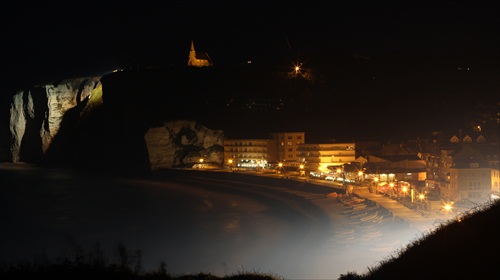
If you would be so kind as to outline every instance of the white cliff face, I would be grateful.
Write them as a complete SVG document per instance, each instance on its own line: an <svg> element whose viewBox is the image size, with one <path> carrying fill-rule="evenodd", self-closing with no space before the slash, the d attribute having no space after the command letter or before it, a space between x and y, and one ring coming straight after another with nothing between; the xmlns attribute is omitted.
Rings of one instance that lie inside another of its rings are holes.
<svg viewBox="0 0 500 280"><path fill-rule="evenodd" d="M102 97L102 86L100 82L100 77L90 77L88 78L81 78L64 80L58 83L51 83L33 88L27 91L19 91L13 98L10 111L10 130L13 138L11 146L12 158L13 162L26 161L22 152L24 148L29 149L31 153L35 152L44 155L50 146L54 138L58 133L63 119L67 111L81 104L93 94L100 91ZM40 146L40 151L32 151ZM23 147L27 145L32 145L32 147Z"/></svg>
<svg viewBox="0 0 500 280"><path fill-rule="evenodd" d="M145 135L145 139L149 154L150 164L152 169L170 168L176 166L191 165L198 162L202 157L206 163L223 164L223 131L219 130L211 130L195 121L185 120L177 120L175 121L166 121L163 126L150 128Z"/></svg>
<svg viewBox="0 0 500 280"><path fill-rule="evenodd" d="M110 93L113 98L103 99L104 92L100 77L88 77L86 78L69 79L56 83L50 83L19 92L13 98L10 110L10 122L9 127L12 137L10 149L13 162L41 162L69 164L92 165L102 163L107 166L119 165L132 166L139 160L146 165L149 156L149 169L169 168L179 166L188 166L198 162L202 157L206 163L223 164L223 132L219 130L211 130L192 120L165 121L161 127L148 127L148 120L142 120L140 114L130 114L130 110L135 113L134 108L127 107L127 100L119 99L140 94L140 87L123 95L118 84L112 84L114 91ZM103 103L110 102L111 106L103 106L96 110ZM132 123L145 124L134 127Z"/></svg>
<svg viewBox="0 0 500 280"><path fill-rule="evenodd" d="M43 152L45 153L50 146L53 139L57 134L62 120L68 110L75 107L91 97L94 91L102 91L102 86L100 82L100 77L95 77L91 78L81 78L64 81L56 85L48 84L44 86L47 97L48 111L47 117L44 121L42 132L41 130Z"/></svg>
<svg viewBox="0 0 500 280"><path fill-rule="evenodd" d="M155 127L148 129L145 135L145 141L147 146L149 157L150 165L152 170L171 167L174 165L175 149L176 151L175 145L172 144L170 140L171 136L169 130L162 126L163 127Z"/></svg>
<svg viewBox="0 0 500 280"><path fill-rule="evenodd" d="M24 106L23 97L26 92L20 91L13 98L10 110L10 131L12 136L12 140L10 150L12 157L13 162L20 162L20 150L22 138L24 136L26 127L26 115L31 116L33 111L32 106L29 105L33 103L28 101L25 111ZM28 95L28 99L31 99L31 95L29 91L26 94Z"/></svg>

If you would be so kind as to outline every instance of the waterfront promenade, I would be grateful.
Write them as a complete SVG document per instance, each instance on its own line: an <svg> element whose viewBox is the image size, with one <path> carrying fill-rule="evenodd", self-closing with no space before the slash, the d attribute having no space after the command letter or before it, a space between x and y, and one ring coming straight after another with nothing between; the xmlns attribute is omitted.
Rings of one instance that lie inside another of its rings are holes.
<svg viewBox="0 0 500 280"><path fill-rule="evenodd" d="M379 194L369 192L368 187L361 187L355 186L353 192L354 194L362 198L372 201L378 205L386 209L391 212L394 216L398 217L404 220L410 224L410 226L414 227L423 232L427 231L431 229L435 226L447 220L446 215L442 214L432 214L425 217L423 215L416 211L408 208L399 202L386 196Z"/></svg>
<svg viewBox="0 0 500 280"><path fill-rule="evenodd" d="M400 218L407 222L410 226L415 228L421 232L425 232L431 230L436 226L444 222L446 222L449 217L443 214L434 213L424 216L420 213L407 207L396 200L382 194L375 193L371 193L367 186L353 186L353 194L361 198L372 201L377 205L391 212L394 217ZM310 180L306 179L309 183L337 189L342 188L341 184L320 180Z"/></svg>
<svg viewBox="0 0 500 280"><path fill-rule="evenodd" d="M402 219L412 227L423 233L428 231L445 222L453 216L447 216L442 213L431 213L428 215L424 216L420 213L407 207L396 200L382 194L370 192L367 186L353 186L353 194L361 198L372 201L377 205L391 212L393 216ZM334 182L295 176L287 176L272 174L264 174L256 171L255 175L278 177L290 180L303 180L309 183L334 189L337 191L343 188L342 184Z"/></svg>

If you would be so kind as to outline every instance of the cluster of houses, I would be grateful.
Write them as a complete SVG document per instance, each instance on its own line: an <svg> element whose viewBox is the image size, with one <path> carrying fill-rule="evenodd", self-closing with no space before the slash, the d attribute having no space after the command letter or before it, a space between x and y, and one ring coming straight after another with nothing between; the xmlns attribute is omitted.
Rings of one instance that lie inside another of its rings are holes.
<svg viewBox="0 0 500 280"><path fill-rule="evenodd" d="M492 198L498 198L500 192L499 147L498 139L488 142L479 128L464 136L459 133L448 138L436 133L433 138L423 140L419 139L402 144L371 142L332 143L315 144L305 143L305 132L287 132L271 133L269 138L261 139L224 139L224 164L226 168L237 169L250 169L266 172L287 173L352 184L365 184L375 191L394 196L410 196L412 201L417 193L422 198L446 201L468 201L479 203ZM208 54L196 51L192 42L187 66L205 67L213 65Z"/></svg>
<svg viewBox="0 0 500 280"><path fill-rule="evenodd" d="M393 195L409 195L412 200L420 194L425 195L426 199L449 201L470 201L476 203L481 203L489 199L498 197L500 192L499 149L498 142L489 142L479 133L462 136L454 135L447 140L437 136L432 139L409 141L403 144L373 142L332 143L316 144L305 143L305 132L282 132L271 133L269 139L224 139L224 163L227 168L260 170L266 172L289 173L354 184L366 184L375 191Z"/></svg>

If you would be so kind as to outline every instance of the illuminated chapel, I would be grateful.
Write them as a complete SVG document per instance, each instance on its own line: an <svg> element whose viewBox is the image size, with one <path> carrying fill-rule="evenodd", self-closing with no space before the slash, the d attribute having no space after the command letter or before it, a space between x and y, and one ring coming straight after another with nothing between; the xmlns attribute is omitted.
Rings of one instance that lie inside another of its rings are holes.
<svg viewBox="0 0 500 280"><path fill-rule="evenodd" d="M213 64L207 52L196 52L195 50L193 41L191 41L191 46L189 55L188 66L201 67L213 66Z"/></svg>

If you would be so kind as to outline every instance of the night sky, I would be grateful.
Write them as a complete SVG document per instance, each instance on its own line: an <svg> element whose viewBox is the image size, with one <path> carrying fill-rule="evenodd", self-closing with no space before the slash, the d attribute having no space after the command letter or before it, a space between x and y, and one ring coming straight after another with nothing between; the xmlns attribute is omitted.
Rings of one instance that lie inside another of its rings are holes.
<svg viewBox="0 0 500 280"><path fill-rule="evenodd" d="M2 104L17 90L48 81L109 73L113 69L135 67L140 68L174 66L183 66L187 63L190 41L194 39L196 50L208 52L217 67L243 65L250 60L255 65L271 65L277 69L287 69L298 62L321 82L321 90L309 93L332 105L332 111L348 114L353 123L384 115L384 121L399 119L402 115L438 111L443 112L434 116L449 116L460 108L497 103L500 90L500 5L498 1L307 1L202 1L142 1L137 3L98 1L65 1L34 3L3 1L2 6ZM331 114L332 121L338 121L340 115ZM422 125L433 123L431 118Z"/></svg>

